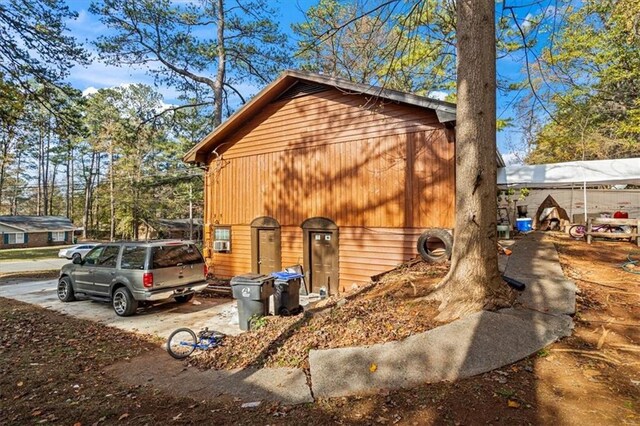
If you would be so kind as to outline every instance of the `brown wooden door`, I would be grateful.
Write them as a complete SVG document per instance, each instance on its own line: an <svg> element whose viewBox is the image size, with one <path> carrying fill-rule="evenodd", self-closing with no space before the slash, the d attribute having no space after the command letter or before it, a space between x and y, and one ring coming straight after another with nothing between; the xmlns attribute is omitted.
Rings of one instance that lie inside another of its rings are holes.
<svg viewBox="0 0 640 426"><path fill-rule="evenodd" d="M277 270L277 257L278 255L276 247L276 231L272 229L258 229L258 273L263 274L268 274Z"/></svg>
<svg viewBox="0 0 640 426"><path fill-rule="evenodd" d="M311 263L310 292L318 293L323 286L328 294L332 293L331 287L337 288L337 283L331 283L331 276L334 268L337 263L335 258L337 254L332 242L333 235L329 232L310 232L310 248L311 252L310 259Z"/></svg>

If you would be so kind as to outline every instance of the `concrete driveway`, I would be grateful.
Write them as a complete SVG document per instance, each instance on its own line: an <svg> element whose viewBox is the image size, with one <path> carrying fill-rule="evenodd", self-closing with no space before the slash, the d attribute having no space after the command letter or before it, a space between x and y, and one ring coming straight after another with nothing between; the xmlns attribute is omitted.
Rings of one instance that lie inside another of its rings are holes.
<svg viewBox="0 0 640 426"><path fill-rule="evenodd" d="M173 330L182 327L188 327L197 331L205 327L232 335L240 334L235 301L228 298L209 298L197 297L185 304L178 304L172 301L150 307L139 309L136 315L129 317L120 317L116 315L109 303L97 302L86 299L67 303L59 301L56 290L57 286L57 280L35 280L15 278L17 279L0 279L0 297L5 297L37 305L75 317L89 320L128 331L154 335L166 339Z"/></svg>

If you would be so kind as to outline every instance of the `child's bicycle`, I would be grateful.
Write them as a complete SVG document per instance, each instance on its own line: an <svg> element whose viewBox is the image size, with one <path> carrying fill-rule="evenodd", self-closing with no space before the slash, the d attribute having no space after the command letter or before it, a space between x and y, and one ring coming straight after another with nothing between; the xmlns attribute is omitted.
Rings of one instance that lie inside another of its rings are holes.
<svg viewBox="0 0 640 426"><path fill-rule="evenodd" d="M602 232L623 233L624 229L618 226L611 225L607 224L603 224L599 225L593 225L592 230L594 232ZM587 229L586 225L578 224L570 227L569 230L569 234L572 238L577 239L583 239L585 235Z"/></svg>
<svg viewBox="0 0 640 426"><path fill-rule="evenodd" d="M169 337L167 343L167 350L171 356L177 359L184 359L193 353L196 349L203 350L209 350L221 345L225 335L216 331L211 331L207 328L200 331L197 336L190 328L181 328L174 331Z"/></svg>

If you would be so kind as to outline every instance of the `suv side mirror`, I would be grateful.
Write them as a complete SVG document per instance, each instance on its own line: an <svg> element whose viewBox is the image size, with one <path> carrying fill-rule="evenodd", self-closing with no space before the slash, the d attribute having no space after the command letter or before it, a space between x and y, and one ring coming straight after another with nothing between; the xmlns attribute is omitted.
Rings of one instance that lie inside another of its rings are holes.
<svg viewBox="0 0 640 426"><path fill-rule="evenodd" d="M73 264L82 264L83 261L82 261L81 257L74 257L72 261Z"/></svg>

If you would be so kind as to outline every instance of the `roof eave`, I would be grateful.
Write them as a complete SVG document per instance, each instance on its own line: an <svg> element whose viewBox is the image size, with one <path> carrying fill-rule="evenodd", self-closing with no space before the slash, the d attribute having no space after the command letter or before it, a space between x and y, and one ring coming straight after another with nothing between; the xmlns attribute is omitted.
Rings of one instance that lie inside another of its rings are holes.
<svg viewBox="0 0 640 426"><path fill-rule="evenodd" d="M0 225L6 226L11 228L19 230L23 232L28 232L23 228L21 228L11 224L3 222L0 222Z"/></svg>

